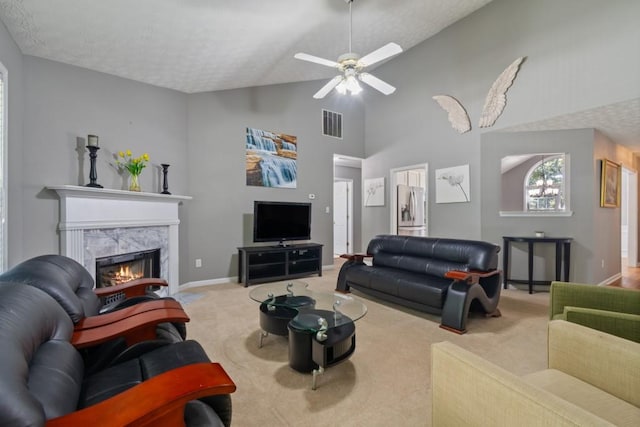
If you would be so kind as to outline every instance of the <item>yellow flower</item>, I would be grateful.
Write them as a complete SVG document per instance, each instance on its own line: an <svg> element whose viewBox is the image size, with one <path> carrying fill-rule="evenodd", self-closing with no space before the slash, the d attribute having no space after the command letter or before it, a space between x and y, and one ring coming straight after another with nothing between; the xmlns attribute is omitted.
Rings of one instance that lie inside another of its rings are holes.
<svg viewBox="0 0 640 427"><path fill-rule="evenodd" d="M122 160L116 159L116 162L119 168L127 170L131 175L136 176L140 175L142 171L146 166L146 164L149 160L149 155L146 153L138 157L134 158L130 149L125 152L119 150L118 155Z"/></svg>

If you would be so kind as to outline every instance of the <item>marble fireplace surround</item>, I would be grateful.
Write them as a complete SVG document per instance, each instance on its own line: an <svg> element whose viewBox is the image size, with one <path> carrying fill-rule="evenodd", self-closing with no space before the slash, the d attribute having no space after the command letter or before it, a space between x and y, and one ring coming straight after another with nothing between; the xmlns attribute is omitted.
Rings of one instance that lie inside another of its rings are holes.
<svg viewBox="0 0 640 427"><path fill-rule="evenodd" d="M179 285L179 223L178 208L179 204L193 198L188 196L168 195L67 185L45 187L56 192L60 199L60 219L58 227L60 235L60 253L74 259L84 266L95 279L95 259L104 256L117 255L149 249L161 248L161 277L169 281L169 295L177 294Z"/></svg>

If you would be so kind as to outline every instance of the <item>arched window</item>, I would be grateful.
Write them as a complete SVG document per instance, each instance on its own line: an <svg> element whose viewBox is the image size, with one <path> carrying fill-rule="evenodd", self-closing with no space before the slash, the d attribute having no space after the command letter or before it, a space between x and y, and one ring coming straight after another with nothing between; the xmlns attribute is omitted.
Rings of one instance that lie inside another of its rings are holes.
<svg viewBox="0 0 640 427"><path fill-rule="evenodd" d="M540 160L530 169L525 178L525 205L527 211L565 211L566 207L565 175L565 155L541 155Z"/></svg>

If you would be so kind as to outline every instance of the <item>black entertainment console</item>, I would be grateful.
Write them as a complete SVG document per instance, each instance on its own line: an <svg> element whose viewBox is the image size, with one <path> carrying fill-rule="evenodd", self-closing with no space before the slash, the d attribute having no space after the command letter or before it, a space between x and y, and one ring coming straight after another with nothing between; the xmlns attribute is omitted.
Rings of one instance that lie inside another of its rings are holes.
<svg viewBox="0 0 640 427"><path fill-rule="evenodd" d="M244 282L245 287L251 284L283 280L317 274L322 277L322 249L323 245L314 243L304 243L285 246L255 246L238 248L238 283Z"/></svg>

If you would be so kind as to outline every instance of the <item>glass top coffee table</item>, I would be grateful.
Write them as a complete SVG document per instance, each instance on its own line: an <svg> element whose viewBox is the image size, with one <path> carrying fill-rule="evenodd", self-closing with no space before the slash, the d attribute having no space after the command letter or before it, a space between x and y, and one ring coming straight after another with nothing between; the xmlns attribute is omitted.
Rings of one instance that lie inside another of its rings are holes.
<svg viewBox="0 0 640 427"><path fill-rule="evenodd" d="M250 298L260 304L260 326L262 330L259 339L259 347L262 347L263 339L270 334L289 336L289 366L300 372L313 372L312 390L316 388L316 380L318 375L323 373L325 368L346 360L355 350L355 321L363 317L367 311L367 307L353 296L337 293L311 291L306 283L299 281L286 281L257 286L249 292Z"/></svg>

